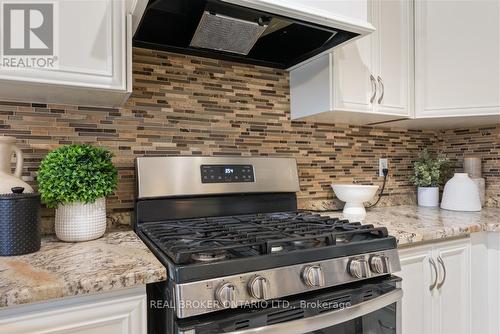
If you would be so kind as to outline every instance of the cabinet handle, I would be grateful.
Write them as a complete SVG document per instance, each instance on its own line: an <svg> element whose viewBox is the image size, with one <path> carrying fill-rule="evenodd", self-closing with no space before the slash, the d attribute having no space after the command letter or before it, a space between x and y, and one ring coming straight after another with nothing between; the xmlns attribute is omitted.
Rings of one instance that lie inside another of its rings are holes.
<svg viewBox="0 0 500 334"><path fill-rule="evenodd" d="M377 86L376 83L375 77L372 75L370 75L370 79L372 84L372 95L370 99L370 103L373 103L376 97Z"/></svg>
<svg viewBox="0 0 500 334"><path fill-rule="evenodd" d="M429 258L429 261L433 268L435 273L435 279L433 283L429 286L429 290L433 290L436 287L438 279L438 270L435 261L434 262L433 258Z"/></svg>
<svg viewBox="0 0 500 334"><path fill-rule="evenodd" d="M444 261L441 257L442 256L438 256L438 262L441 266L443 270L443 278L441 282L437 284L437 288L439 289L444 285L446 278L446 269Z"/></svg>
<svg viewBox="0 0 500 334"><path fill-rule="evenodd" d="M384 96L385 88L383 82L383 81L379 75L377 78L378 83L379 82L381 89L381 94L378 100L378 104L381 104L382 101Z"/></svg>

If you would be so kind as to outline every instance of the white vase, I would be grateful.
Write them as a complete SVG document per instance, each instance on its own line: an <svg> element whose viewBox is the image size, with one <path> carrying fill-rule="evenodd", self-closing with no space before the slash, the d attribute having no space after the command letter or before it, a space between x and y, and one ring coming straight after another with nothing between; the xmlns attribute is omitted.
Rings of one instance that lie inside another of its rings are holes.
<svg viewBox="0 0 500 334"><path fill-rule="evenodd" d="M418 206L433 207L438 207L439 205L439 187L418 187Z"/></svg>
<svg viewBox="0 0 500 334"><path fill-rule="evenodd" d="M105 233L106 227L106 202L104 197L98 199L93 203L85 203L77 202L57 206L55 218L55 228L56 236L61 240L71 242L92 240L100 237Z"/></svg>
<svg viewBox="0 0 500 334"><path fill-rule="evenodd" d="M445 184L441 206L442 209L457 211L481 211L481 204L479 190L474 181L469 177L467 173L455 173L453 177Z"/></svg>

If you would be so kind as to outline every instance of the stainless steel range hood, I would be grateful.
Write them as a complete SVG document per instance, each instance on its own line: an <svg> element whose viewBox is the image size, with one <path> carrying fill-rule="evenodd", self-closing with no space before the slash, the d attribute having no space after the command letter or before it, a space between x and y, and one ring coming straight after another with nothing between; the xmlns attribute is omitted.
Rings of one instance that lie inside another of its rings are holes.
<svg viewBox="0 0 500 334"><path fill-rule="evenodd" d="M275 0L149 0L134 37L134 46L169 51L285 69L290 69L337 46L374 31L373 27L367 22L349 19L344 16L298 3L297 1Z"/></svg>

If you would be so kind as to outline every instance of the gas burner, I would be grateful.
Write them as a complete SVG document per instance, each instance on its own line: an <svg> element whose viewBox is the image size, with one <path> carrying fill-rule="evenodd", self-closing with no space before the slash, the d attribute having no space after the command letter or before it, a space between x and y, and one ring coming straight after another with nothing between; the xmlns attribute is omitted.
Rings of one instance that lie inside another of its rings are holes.
<svg viewBox="0 0 500 334"><path fill-rule="evenodd" d="M219 250L221 251L205 252L195 253L191 255L192 260L196 261L197 262L207 263L214 262L226 259L228 257L228 253L223 250Z"/></svg>

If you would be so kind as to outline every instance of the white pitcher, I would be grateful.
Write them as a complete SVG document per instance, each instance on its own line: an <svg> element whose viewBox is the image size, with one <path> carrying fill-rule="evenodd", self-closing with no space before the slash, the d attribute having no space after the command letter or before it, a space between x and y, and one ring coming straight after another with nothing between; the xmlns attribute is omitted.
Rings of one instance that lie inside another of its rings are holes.
<svg viewBox="0 0 500 334"><path fill-rule="evenodd" d="M23 156L21 150L15 145L16 141L15 137L0 136L0 194L7 194L12 192L11 188L20 187L24 188L24 192L33 192L33 188L21 179L23 164ZM16 166L14 174L12 174L11 165L12 154L16 154Z"/></svg>

